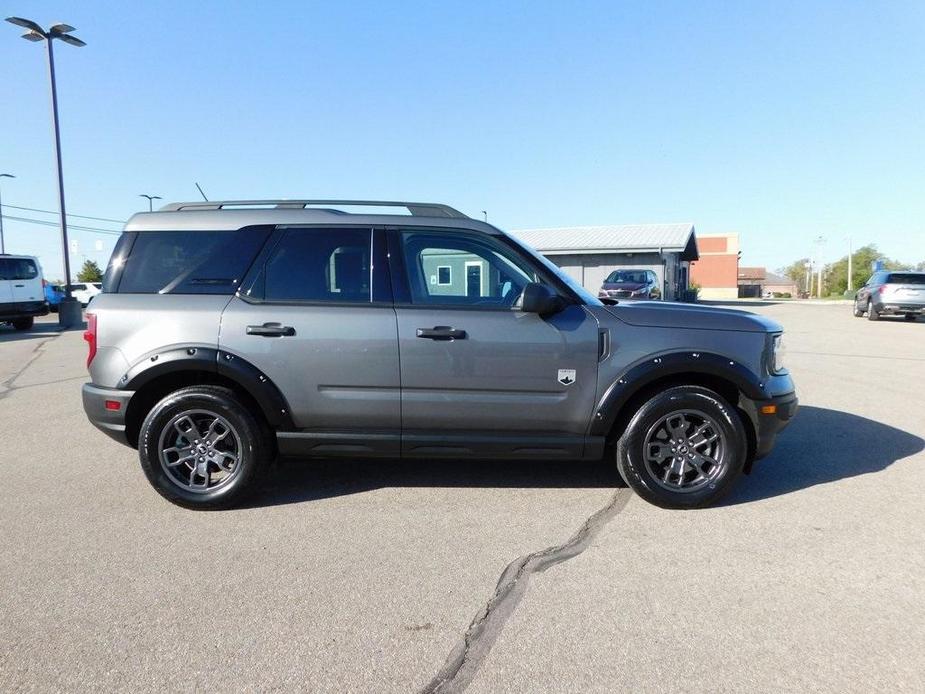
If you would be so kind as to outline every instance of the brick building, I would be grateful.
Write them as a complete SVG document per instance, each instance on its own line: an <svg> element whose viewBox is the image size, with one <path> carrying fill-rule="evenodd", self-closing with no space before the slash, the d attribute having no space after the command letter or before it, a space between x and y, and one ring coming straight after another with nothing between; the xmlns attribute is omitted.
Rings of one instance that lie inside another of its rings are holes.
<svg viewBox="0 0 925 694"><path fill-rule="evenodd" d="M703 299L733 299L738 298L739 269L738 265L740 253L738 234L725 234L721 235L698 235L697 240L699 259L690 264L690 281L700 286L699 297Z"/></svg>

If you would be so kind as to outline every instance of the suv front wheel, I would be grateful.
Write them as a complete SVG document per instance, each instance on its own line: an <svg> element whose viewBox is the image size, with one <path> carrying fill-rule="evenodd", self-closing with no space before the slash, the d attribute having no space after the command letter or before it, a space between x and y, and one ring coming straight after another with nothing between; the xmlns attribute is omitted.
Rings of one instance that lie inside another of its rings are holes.
<svg viewBox="0 0 925 694"><path fill-rule="evenodd" d="M713 504L729 491L743 468L747 454L746 434L738 412L716 392L700 386L677 386L655 395L636 412L617 444L616 457L619 472L626 483L646 501L665 508L697 508Z"/></svg>
<svg viewBox="0 0 925 694"><path fill-rule="evenodd" d="M271 449L267 432L229 388L203 385L185 388L169 394L154 406L142 424L139 441L139 454L142 468L149 481L159 493L173 503L192 509L218 509L236 505L256 488L271 459Z"/></svg>

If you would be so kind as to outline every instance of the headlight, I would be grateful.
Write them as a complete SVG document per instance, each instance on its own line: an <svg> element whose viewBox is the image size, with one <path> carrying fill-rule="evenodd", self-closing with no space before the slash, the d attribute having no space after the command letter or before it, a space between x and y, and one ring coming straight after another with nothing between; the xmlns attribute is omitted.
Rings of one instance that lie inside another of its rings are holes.
<svg viewBox="0 0 925 694"><path fill-rule="evenodd" d="M631 292L631 296L634 297L639 297L646 296L649 290L645 289L640 289Z"/></svg>
<svg viewBox="0 0 925 694"><path fill-rule="evenodd" d="M775 334L772 339L772 343L771 356L769 366L772 373L779 373L784 370L783 361L785 351L782 338L782 334Z"/></svg>

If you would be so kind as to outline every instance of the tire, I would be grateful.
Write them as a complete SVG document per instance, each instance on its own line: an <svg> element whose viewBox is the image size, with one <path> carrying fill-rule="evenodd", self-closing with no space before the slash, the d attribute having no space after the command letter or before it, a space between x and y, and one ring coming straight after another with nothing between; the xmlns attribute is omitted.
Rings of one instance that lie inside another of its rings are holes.
<svg viewBox="0 0 925 694"><path fill-rule="evenodd" d="M729 492L745 465L747 454L747 436L738 411L715 392L701 386L677 386L652 396L633 416L617 444L616 459L618 470L625 482L646 501L664 508L679 509L700 508L713 504ZM679 439L663 438L672 430ZM697 443L700 438L708 439L715 436L713 441Z"/></svg>
<svg viewBox="0 0 925 694"><path fill-rule="evenodd" d="M864 316L865 311L859 307L856 299L853 306L853 313L854 317L860 318Z"/></svg>
<svg viewBox="0 0 925 694"><path fill-rule="evenodd" d="M11 321L14 328L19 331L23 331L28 330L32 328L34 324L34 317L29 317L25 318L18 318Z"/></svg>
<svg viewBox="0 0 925 694"><path fill-rule="evenodd" d="M905 314L904 319L907 321L915 321L917 318L916 314Z"/></svg>
<svg viewBox="0 0 925 694"><path fill-rule="evenodd" d="M867 316L868 320L872 321L876 321L880 319L880 314L876 310L873 305L872 301L868 300L867 307Z"/></svg>
<svg viewBox="0 0 925 694"><path fill-rule="evenodd" d="M203 510L228 508L238 504L255 491L271 461L272 453L269 430L241 402L231 390L223 387L203 385L188 387L171 393L155 405L143 422L139 437L139 455L143 471L156 491L173 503L190 509Z"/></svg>

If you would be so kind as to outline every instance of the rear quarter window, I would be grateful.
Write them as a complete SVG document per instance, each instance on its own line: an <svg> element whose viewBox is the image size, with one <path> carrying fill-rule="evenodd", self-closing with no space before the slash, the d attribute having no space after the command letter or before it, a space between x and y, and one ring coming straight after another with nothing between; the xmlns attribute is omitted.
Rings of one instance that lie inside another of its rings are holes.
<svg viewBox="0 0 925 694"><path fill-rule="evenodd" d="M235 292L250 265L270 232L271 227L249 227L236 231L146 231L137 233L126 257L117 259L121 264L117 288L111 287L112 282L104 282L104 290L121 293L230 294Z"/></svg>

